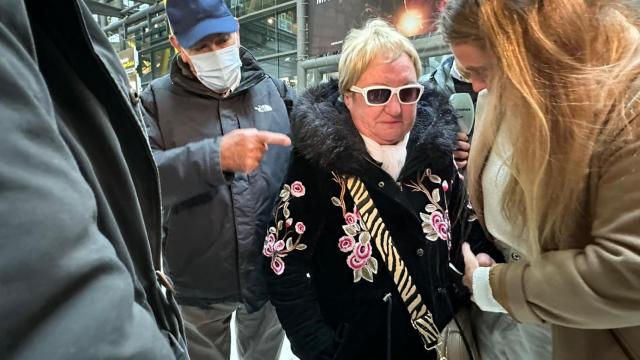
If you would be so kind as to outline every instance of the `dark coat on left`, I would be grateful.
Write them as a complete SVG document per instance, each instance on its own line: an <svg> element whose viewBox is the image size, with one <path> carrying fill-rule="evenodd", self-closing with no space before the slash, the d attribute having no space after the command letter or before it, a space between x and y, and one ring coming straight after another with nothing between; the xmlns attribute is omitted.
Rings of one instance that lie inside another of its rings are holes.
<svg viewBox="0 0 640 360"><path fill-rule="evenodd" d="M153 360L187 358L181 320L171 291L159 285L166 279L161 275L161 209L157 171L145 135L136 92L130 92L126 75L109 42L82 1L64 0L48 3L32 0L9 0L0 2L0 160L0 331L0 359L120 359Z"/></svg>
<svg viewBox="0 0 640 360"><path fill-rule="evenodd" d="M300 98L292 114L293 154L274 220L265 240L263 252L269 272L268 285L271 300L296 354L303 359L384 359L390 342L392 359L435 359L434 351L427 352L410 322L408 312L379 252L366 244L370 235L360 222L361 217L344 185L346 177L354 176L363 181L381 216L426 305L434 316L436 325L441 329L450 321L457 305L453 293L459 279L450 273L449 262L455 263L459 270L463 268L459 250L464 228L468 228L462 184L452 158L457 130L456 120L444 97L428 85L418 106L417 117L409 138L406 162L396 182L371 158L344 105L339 99L337 82L333 81L311 89ZM391 294L392 306L382 299Z"/></svg>

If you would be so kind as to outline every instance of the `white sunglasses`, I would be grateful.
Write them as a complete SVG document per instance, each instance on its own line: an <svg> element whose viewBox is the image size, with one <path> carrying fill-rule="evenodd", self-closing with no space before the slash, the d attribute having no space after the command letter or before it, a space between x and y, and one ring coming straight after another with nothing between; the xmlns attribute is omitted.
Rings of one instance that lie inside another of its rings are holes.
<svg viewBox="0 0 640 360"><path fill-rule="evenodd" d="M384 86L372 86L361 88L354 86L350 87L350 91L362 94L367 105L372 106L384 106L389 102L394 94L397 94L398 99L401 104L414 104L419 100L424 90L423 85L417 84L410 84L395 88Z"/></svg>

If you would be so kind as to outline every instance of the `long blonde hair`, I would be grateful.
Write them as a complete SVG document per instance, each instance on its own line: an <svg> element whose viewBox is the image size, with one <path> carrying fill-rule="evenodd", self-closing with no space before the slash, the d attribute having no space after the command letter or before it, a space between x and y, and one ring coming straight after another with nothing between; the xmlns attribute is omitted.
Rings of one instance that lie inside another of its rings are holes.
<svg viewBox="0 0 640 360"><path fill-rule="evenodd" d="M474 140L468 171L469 189L472 201L482 217L481 173L498 131L508 131L513 152L507 163L509 176L502 200L502 213L525 230L526 239L519 239L533 257L572 231L579 214L586 215L585 187L593 153L602 150L602 146L629 135L628 120L624 115L630 88L640 75L640 43L638 9L630 4L604 0L450 0L441 16L440 29L449 43L469 43L493 55L498 65L489 86L489 97L481 130Z"/></svg>

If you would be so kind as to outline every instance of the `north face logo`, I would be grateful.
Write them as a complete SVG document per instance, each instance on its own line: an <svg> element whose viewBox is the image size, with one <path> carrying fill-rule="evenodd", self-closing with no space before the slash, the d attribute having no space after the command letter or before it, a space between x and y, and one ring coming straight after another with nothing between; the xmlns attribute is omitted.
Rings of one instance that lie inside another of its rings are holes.
<svg viewBox="0 0 640 360"><path fill-rule="evenodd" d="M257 111L262 113L267 112L268 112L272 111L272 107L270 105L266 104L262 105L259 105L253 108Z"/></svg>

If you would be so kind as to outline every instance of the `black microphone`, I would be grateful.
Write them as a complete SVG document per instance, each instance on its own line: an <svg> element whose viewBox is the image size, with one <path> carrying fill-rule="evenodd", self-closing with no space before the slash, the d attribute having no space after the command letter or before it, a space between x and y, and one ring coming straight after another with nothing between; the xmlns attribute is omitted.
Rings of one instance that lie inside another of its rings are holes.
<svg viewBox="0 0 640 360"><path fill-rule="evenodd" d="M451 95L449 99L450 103L454 110L457 118L458 123L462 131L468 134L472 131L474 125L475 113L474 105L471 96L467 93L456 93Z"/></svg>

